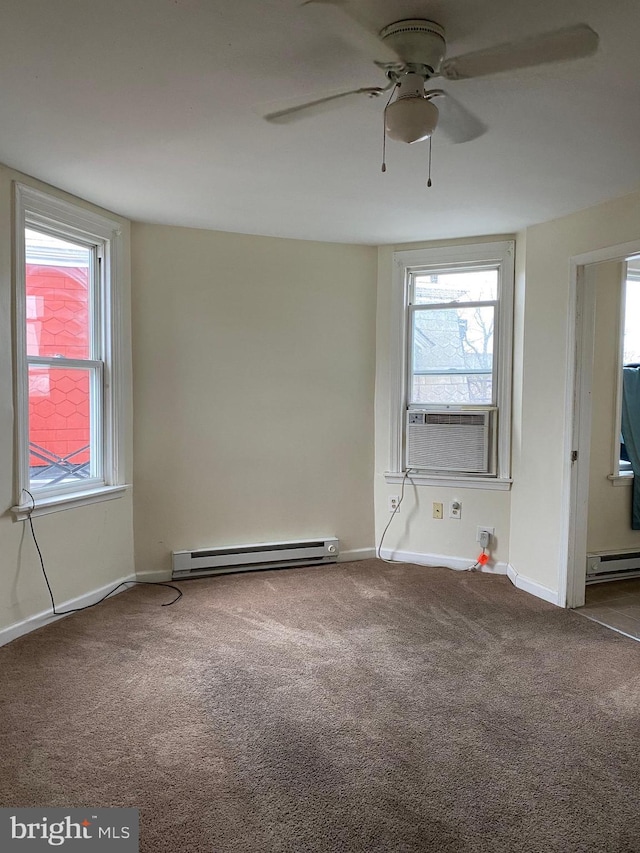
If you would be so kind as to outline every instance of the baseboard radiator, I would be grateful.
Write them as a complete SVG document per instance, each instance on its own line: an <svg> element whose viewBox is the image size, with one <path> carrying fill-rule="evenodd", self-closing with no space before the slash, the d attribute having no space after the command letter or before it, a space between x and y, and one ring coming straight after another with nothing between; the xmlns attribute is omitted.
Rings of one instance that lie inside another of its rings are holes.
<svg viewBox="0 0 640 853"><path fill-rule="evenodd" d="M586 579L587 583L591 583L630 577L640 576L640 551L623 553L596 555L587 555L587 566Z"/></svg>
<svg viewBox="0 0 640 853"><path fill-rule="evenodd" d="M339 555L339 539L330 537L310 540L252 544L173 552L172 556L173 564L172 578L178 580L233 572L305 566L336 562Z"/></svg>

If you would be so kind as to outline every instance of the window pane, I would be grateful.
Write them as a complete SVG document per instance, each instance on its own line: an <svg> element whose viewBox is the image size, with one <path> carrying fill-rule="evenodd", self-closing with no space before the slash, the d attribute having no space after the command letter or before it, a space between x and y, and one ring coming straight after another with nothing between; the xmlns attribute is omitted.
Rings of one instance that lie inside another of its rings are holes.
<svg viewBox="0 0 640 853"><path fill-rule="evenodd" d="M624 320L623 343L623 365L635 364L640 363L640 264L637 257L628 261L625 289ZM625 473L632 472L632 467L627 450L621 436L619 460L619 471Z"/></svg>
<svg viewBox="0 0 640 853"><path fill-rule="evenodd" d="M626 283L625 314L623 348L623 364L640 363L640 272L630 273ZM634 278L629 277L634 274Z"/></svg>
<svg viewBox="0 0 640 853"><path fill-rule="evenodd" d="M411 402L416 404L443 405L463 405L474 404L491 405L492 383L490 374L484 376L476 374L468 375L456 374L451 376L414 376L413 387L413 398Z"/></svg>
<svg viewBox="0 0 640 853"><path fill-rule="evenodd" d="M29 365L29 447L30 487L34 488L83 480L93 476L91 454L91 387L92 369L72 369Z"/></svg>
<svg viewBox="0 0 640 853"><path fill-rule="evenodd" d="M69 358L90 358L90 300L89 285L92 253L89 248L25 228L27 335L27 354L37 356L63 356Z"/></svg>
<svg viewBox="0 0 640 853"><path fill-rule="evenodd" d="M411 403L474 404L491 404L493 400L493 352L494 308L490 306L479 308L435 309L414 311L413 346L412 360L413 370L411 396Z"/></svg>
<svg viewBox="0 0 640 853"><path fill-rule="evenodd" d="M498 269L482 269L471 271L418 275L414 275L414 287L413 304L428 304L452 302L496 301L498 297Z"/></svg>

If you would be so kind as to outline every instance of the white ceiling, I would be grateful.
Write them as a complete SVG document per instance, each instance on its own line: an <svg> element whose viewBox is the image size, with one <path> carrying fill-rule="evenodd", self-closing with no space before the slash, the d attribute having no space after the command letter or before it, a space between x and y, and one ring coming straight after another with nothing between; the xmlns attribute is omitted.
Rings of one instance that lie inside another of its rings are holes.
<svg viewBox="0 0 640 853"><path fill-rule="evenodd" d="M293 0L22 0L3 4L0 37L0 161L136 220L277 236L374 244L509 232L636 190L640 180L640 3L636 0L405 0L353 0L378 28L406 17L428 17L446 27L449 57L583 21L601 36L597 55L577 61L443 85L490 127L477 141L454 146L436 133L433 142L433 188L426 189L427 144L387 143L387 174L380 173L383 100L350 100L336 110L285 126L267 124L262 113L352 87L384 85L384 75Z"/></svg>

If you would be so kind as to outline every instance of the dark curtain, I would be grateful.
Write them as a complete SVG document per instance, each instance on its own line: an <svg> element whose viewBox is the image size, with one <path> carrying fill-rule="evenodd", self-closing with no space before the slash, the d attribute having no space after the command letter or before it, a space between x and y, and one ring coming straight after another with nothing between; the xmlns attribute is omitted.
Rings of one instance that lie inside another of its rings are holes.
<svg viewBox="0 0 640 853"><path fill-rule="evenodd" d="M627 454L634 474L631 526L633 530L640 530L640 364L626 365L623 369L622 427L622 435Z"/></svg>

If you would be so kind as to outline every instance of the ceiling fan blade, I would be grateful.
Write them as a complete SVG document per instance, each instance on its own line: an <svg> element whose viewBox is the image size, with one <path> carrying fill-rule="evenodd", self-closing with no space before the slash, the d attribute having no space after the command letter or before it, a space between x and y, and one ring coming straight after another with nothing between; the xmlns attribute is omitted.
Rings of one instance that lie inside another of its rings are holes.
<svg viewBox="0 0 640 853"><path fill-rule="evenodd" d="M355 95L367 94L371 97L377 97L394 84L390 84L386 88L374 87L365 87L328 96L281 110L270 113L264 116L265 120L272 123L283 124L321 113L334 106L334 102Z"/></svg>
<svg viewBox="0 0 640 853"><path fill-rule="evenodd" d="M442 132L452 143L463 143L477 139L487 131L487 126L474 114L465 107L456 99L443 90L432 90L424 93L431 100L435 100L439 113L438 126L437 124L438 133Z"/></svg>
<svg viewBox="0 0 640 853"><path fill-rule="evenodd" d="M440 75L450 80L455 80L471 78L549 63L580 58L591 55L596 51L599 40L597 33L584 23L471 53L446 60L443 64Z"/></svg>
<svg viewBox="0 0 640 853"><path fill-rule="evenodd" d="M399 55L380 39L378 35L367 22L355 14L346 4L343 0L306 0L301 5L309 12L314 15L320 26L325 27L373 62L390 62L395 63L399 61Z"/></svg>

